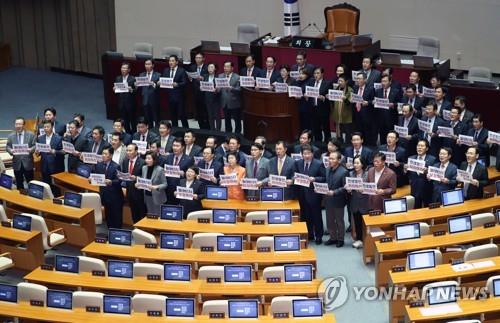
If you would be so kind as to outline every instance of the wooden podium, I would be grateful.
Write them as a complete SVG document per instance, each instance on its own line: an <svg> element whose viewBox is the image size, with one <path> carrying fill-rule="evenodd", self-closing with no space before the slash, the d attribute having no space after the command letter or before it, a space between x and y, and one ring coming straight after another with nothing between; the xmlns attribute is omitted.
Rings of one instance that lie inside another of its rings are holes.
<svg viewBox="0 0 500 323"><path fill-rule="evenodd" d="M255 137L260 135L265 136L268 142L275 142L278 140L284 140L291 142L297 139L299 132L299 123L298 102L295 98L290 98L287 93L277 93L270 91L256 90L249 88L242 88L243 107L244 133L245 138L253 141Z"/></svg>

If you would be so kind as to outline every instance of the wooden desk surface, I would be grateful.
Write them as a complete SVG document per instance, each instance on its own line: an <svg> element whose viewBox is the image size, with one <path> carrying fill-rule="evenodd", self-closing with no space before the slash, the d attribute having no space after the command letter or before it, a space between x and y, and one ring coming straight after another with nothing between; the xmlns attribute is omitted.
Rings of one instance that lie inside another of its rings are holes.
<svg viewBox="0 0 500 323"><path fill-rule="evenodd" d="M148 231L161 231L187 233L212 232L217 232L225 234L239 234L255 236L269 236L281 234L298 234L303 235L307 234L306 222L293 222L292 224L280 225L254 225L249 222L238 222L235 224L216 224L212 223L206 224L191 220L177 221L143 218L133 226Z"/></svg>
<svg viewBox="0 0 500 323"><path fill-rule="evenodd" d="M38 231L26 231L13 228L9 228L1 226L0 227L0 239L4 239L18 242L25 243L40 234L42 234Z"/></svg>
<svg viewBox="0 0 500 323"><path fill-rule="evenodd" d="M67 172L62 172L55 174L51 175L52 177L56 182L59 181L69 186L71 186L76 187L89 192L99 192L99 187L95 185L91 185L87 179L76 174L71 173Z"/></svg>
<svg viewBox="0 0 500 323"><path fill-rule="evenodd" d="M394 240L390 242L384 243L377 241L375 243L376 250L379 255L399 253L404 253L416 250L430 249L439 247L464 244L471 243L471 242L483 240L500 237L500 226L499 225L489 228L477 227L470 231L452 234L446 234L442 236L425 235L418 239L398 241Z"/></svg>
<svg viewBox="0 0 500 323"><path fill-rule="evenodd" d="M500 171L499 171L493 166L489 166L487 170L488 170L488 178L490 182L493 182L500 179Z"/></svg>
<svg viewBox="0 0 500 323"><path fill-rule="evenodd" d="M242 200L231 200L223 201L211 200L203 199L202 204L203 208L209 209L220 208L226 208L237 209L243 211L253 211L275 209L290 209L296 211L301 209L297 200L290 200L282 202L263 202L257 201L253 202Z"/></svg>
<svg viewBox="0 0 500 323"><path fill-rule="evenodd" d="M28 281L49 285L51 284L63 286L96 290L110 290L159 294L180 294L186 296L195 296L197 295L213 297L225 295L237 296L242 295L263 296L300 295L317 295L321 280L317 279L307 283L268 283L263 280L255 280L251 283L206 283L206 281L194 279L189 282L179 282L162 280L158 281L149 280L145 277L135 277L132 279L93 276L88 272L76 274L53 271L48 271L37 268L23 278Z"/></svg>
<svg viewBox="0 0 500 323"><path fill-rule="evenodd" d="M213 322L213 319L210 319L206 316L196 316L194 321L184 318L167 318L166 316L160 317L149 317L144 313L134 313L131 315L127 315L100 313L88 313L83 309L79 308L71 310L66 310L43 307L31 306L25 302L17 303L0 302L0 315L18 317L26 319L33 319L38 321L59 322L91 323L127 322L137 322L146 321L175 323L198 322ZM257 320L241 319L218 319L217 322L243 323L254 322L262 323L271 322L283 323L283 319L274 319L268 316L260 316ZM302 323L314 323L318 322L335 323L335 318L333 314L327 314L320 318L296 319Z"/></svg>
<svg viewBox="0 0 500 323"><path fill-rule="evenodd" d="M316 264L316 255L314 249L303 249L297 252L269 252L264 253L253 250L245 250L241 252L202 252L198 249L173 250L145 248L143 245L123 246L110 244L104 244L92 242L81 250L85 254L97 256L116 257L130 259L139 259L147 261L160 262L164 262L168 261L207 264L256 264L269 265L277 263L307 263Z"/></svg>

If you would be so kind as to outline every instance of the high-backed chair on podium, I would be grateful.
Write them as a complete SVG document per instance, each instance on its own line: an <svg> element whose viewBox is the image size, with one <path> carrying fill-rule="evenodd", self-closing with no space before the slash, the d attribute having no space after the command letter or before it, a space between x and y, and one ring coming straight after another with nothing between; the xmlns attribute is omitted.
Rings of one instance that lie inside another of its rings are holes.
<svg viewBox="0 0 500 323"><path fill-rule="evenodd" d="M347 3L343 3L324 8L324 12L326 25L325 30L325 37L329 42L333 41L336 36L355 35L359 35L359 28L360 10L354 6Z"/></svg>
<svg viewBox="0 0 500 323"><path fill-rule="evenodd" d="M259 27L255 24L254 24L243 23L238 25L237 30L237 41L240 43L249 43L258 38L259 38Z"/></svg>
<svg viewBox="0 0 500 323"><path fill-rule="evenodd" d="M492 80L492 73L490 69L485 67L472 67L469 69L468 76L468 80L472 81L489 82Z"/></svg>
<svg viewBox="0 0 500 323"><path fill-rule="evenodd" d="M136 55L153 56L153 45L149 43L143 42L138 42L134 44L133 49L133 53L134 57Z"/></svg>
<svg viewBox="0 0 500 323"><path fill-rule="evenodd" d="M440 54L440 42L438 38L429 36L425 36L423 37L419 37L418 40L417 56L426 56L435 58L439 58Z"/></svg>
<svg viewBox="0 0 500 323"><path fill-rule="evenodd" d="M169 46L167 47L163 47L161 51L161 57L163 58L167 58L172 55L176 55L179 59L182 59L182 48L178 47Z"/></svg>

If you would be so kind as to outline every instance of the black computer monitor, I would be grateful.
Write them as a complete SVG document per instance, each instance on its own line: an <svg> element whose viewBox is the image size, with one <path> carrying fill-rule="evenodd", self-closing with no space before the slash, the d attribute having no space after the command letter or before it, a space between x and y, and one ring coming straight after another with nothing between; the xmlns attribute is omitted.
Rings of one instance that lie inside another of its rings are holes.
<svg viewBox="0 0 500 323"><path fill-rule="evenodd" d="M161 205L161 209L160 218L164 220L168 220L181 221L183 220L183 207L179 205Z"/></svg>
<svg viewBox="0 0 500 323"><path fill-rule="evenodd" d="M442 286L432 287L427 290L427 295L428 305L432 306L433 305L437 305L456 302L457 301L456 296L456 285L448 285Z"/></svg>
<svg viewBox="0 0 500 323"><path fill-rule="evenodd" d="M108 232L108 240L110 244L125 245L130 246L132 243L132 231L130 230L116 229L109 229Z"/></svg>
<svg viewBox="0 0 500 323"><path fill-rule="evenodd" d="M192 265L188 264L168 263L164 263L164 278L165 280L174 281L190 281L191 279L191 266Z"/></svg>
<svg viewBox="0 0 500 323"><path fill-rule="evenodd" d="M252 280L252 265L224 265L224 281L227 283L235 283L233 282L242 283L250 283Z"/></svg>
<svg viewBox="0 0 500 323"><path fill-rule="evenodd" d="M227 200L228 198L228 194L227 187L219 186L207 186L206 189L206 199L211 200Z"/></svg>
<svg viewBox="0 0 500 323"><path fill-rule="evenodd" d="M299 264L295 265L284 265L284 276L285 282L308 282L312 281L313 277L313 272L312 265L308 264Z"/></svg>
<svg viewBox="0 0 500 323"><path fill-rule="evenodd" d="M166 298L166 317L194 317L195 313L195 300L186 298Z"/></svg>
<svg viewBox="0 0 500 323"><path fill-rule="evenodd" d="M213 223L222 223L235 224L237 219L237 210L235 209L213 209L212 220Z"/></svg>
<svg viewBox="0 0 500 323"><path fill-rule="evenodd" d="M70 192L65 192L64 197L64 205L73 207L77 208L81 208L82 199L82 195L78 193Z"/></svg>
<svg viewBox="0 0 500 323"><path fill-rule="evenodd" d="M80 176L85 178L89 178L92 171L91 167L87 165L83 164L82 164L78 166L76 170L76 174Z"/></svg>
<svg viewBox="0 0 500 323"><path fill-rule="evenodd" d="M10 190L11 189L12 189L13 182L13 178L10 176L4 173L3 173L1 174L0 175L0 187L2 187Z"/></svg>
<svg viewBox="0 0 500 323"><path fill-rule="evenodd" d="M71 310L72 308L72 292L55 290L52 290L48 289L46 295L47 303L47 307L63 309L67 309Z"/></svg>
<svg viewBox="0 0 500 323"><path fill-rule="evenodd" d="M464 203L463 190L461 189L455 189L457 190L453 190L445 191L441 192L442 201L442 205L445 206L460 204Z"/></svg>
<svg viewBox="0 0 500 323"><path fill-rule="evenodd" d="M496 279L494 279L492 283L493 287L493 289L492 293L494 297L499 297L500 295L500 278Z"/></svg>
<svg viewBox="0 0 500 323"><path fill-rule="evenodd" d="M133 262L131 261L107 260L108 275L109 277L128 278L133 278Z"/></svg>
<svg viewBox="0 0 500 323"><path fill-rule="evenodd" d="M500 180L497 180L495 183L496 191L496 195L499 196L500 196Z"/></svg>
<svg viewBox="0 0 500 323"><path fill-rule="evenodd" d="M463 215L459 216L448 218L448 231L450 234L463 232L472 230L472 226L471 217L470 215Z"/></svg>
<svg viewBox="0 0 500 323"><path fill-rule="evenodd" d="M242 236L234 235L224 235L222 236L217 236L217 251L230 251L241 252L243 248L243 238Z"/></svg>
<svg viewBox="0 0 500 323"><path fill-rule="evenodd" d="M321 299L317 298L310 298L308 299L298 299L292 300L293 317L319 317L323 316L323 308Z"/></svg>
<svg viewBox="0 0 500 323"><path fill-rule="evenodd" d="M410 224L405 224L395 225L395 230L396 240L401 240L416 239L420 238L420 224L418 223L408 223Z"/></svg>
<svg viewBox="0 0 500 323"><path fill-rule="evenodd" d="M44 187L40 185L33 183L29 183L28 186L28 196L43 200L44 196Z"/></svg>
<svg viewBox="0 0 500 323"><path fill-rule="evenodd" d="M435 259L435 252L433 251L418 251L420 252L416 252L408 253L407 258L408 256L408 266L409 270L415 270L422 269L433 268L436 266Z"/></svg>
<svg viewBox="0 0 500 323"><path fill-rule="evenodd" d="M284 200L284 189L280 187L265 187L260 189L260 200L264 202L283 202Z"/></svg>
<svg viewBox="0 0 500 323"><path fill-rule="evenodd" d="M165 233L160 233L160 248L164 249L183 250L184 250L185 246L185 238L186 238L185 234Z"/></svg>
<svg viewBox="0 0 500 323"><path fill-rule="evenodd" d="M129 296L104 295L103 299L104 309L104 313L125 314L131 314L131 297Z"/></svg>
<svg viewBox="0 0 500 323"><path fill-rule="evenodd" d="M26 231L31 231L31 228L32 218L29 216L18 214L14 214L13 217L12 224L13 228L14 228Z"/></svg>
<svg viewBox="0 0 500 323"><path fill-rule="evenodd" d="M55 270L58 271L66 272L71 273L79 273L79 258L74 256L56 255L55 258Z"/></svg>
<svg viewBox="0 0 500 323"><path fill-rule="evenodd" d="M10 285L6 284L0 284L0 301L8 302L17 303L17 286Z"/></svg>
<svg viewBox="0 0 500 323"><path fill-rule="evenodd" d="M406 198L402 197L404 198L392 199L384 199L383 204L384 210L384 214L390 214L406 212L407 210L407 202Z"/></svg>
<svg viewBox="0 0 500 323"><path fill-rule="evenodd" d="M300 235L278 235L274 236L274 251L299 251L300 249Z"/></svg>
<svg viewBox="0 0 500 323"><path fill-rule="evenodd" d="M229 319L237 318L258 318L258 300L229 300L228 303Z"/></svg>
<svg viewBox="0 0 500 323"><path fill-rule="evenodd" d="M267 211L268 217L268 224L291 224L292 222L292 210L288 209L277 209L275 210L269 210Z"/></svg>

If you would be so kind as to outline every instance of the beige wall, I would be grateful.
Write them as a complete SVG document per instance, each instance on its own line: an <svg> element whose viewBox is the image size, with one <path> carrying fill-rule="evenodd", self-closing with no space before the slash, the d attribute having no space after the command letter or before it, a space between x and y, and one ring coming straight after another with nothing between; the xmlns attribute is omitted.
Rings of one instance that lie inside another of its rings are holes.
<svg viewBox="0 0 500 323"><path fill-rule="evenodd" d="M360 33L373 33L375 38L382 40L382 48L392 48L392 35L415 37L426 35L438 37L441 42L441 58L450 58L454 68L467 68L471 66L486 66L500 73L500 0L350 0L361 10ZM251 22L259 25L261 33L271 32L275 35L281 35L283 31L282 22L282 0L276 0L133 0L115 0L116 12L117 48L127 54L131 54L133 43L141 41L152 42L155 48L155 56L159 56L161 48L165 46L178 46L183 48L185 58L189 55L189 49L199 44L200 39L218 40L225 45L236 39L236 27L238 23ZM315 22L322 30L324 26L323 7L342 1L314 0L300 0L301 20L303 26L310 22Z"/></svg>

